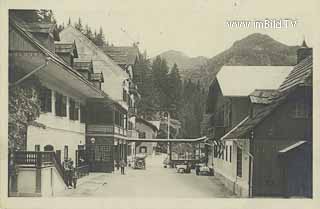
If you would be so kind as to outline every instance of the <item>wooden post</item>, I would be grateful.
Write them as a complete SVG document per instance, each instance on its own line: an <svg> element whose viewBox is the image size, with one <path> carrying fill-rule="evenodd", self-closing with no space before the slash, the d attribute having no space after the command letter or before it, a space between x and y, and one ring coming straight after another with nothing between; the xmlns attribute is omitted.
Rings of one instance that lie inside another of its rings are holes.
<svg viewBox="0 0 320 209"><path fill-rule="evenodd" d="M36 155L36 193L41 193L41 172L42 158L42 154L41 152L37 152Z"/></svg>
<svg viewBox="0 0 320 209"><path fill-rule="evenodd" d="M171 162L172 158L172 144L173 143L169 142L169 159Z"/></svg>

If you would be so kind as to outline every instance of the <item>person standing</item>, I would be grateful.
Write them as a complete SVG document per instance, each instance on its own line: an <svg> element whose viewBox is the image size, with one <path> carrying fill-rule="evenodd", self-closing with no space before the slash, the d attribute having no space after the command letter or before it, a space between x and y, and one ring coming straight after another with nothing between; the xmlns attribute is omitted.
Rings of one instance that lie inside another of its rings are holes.
<svg viewBox="0 0 320 209"><path fill-rule="evenodd" d="M77 170L74 166L72 169L72 178L73 188L76 189L78 174Z"/></svg>
<svg viewBox="0 0 320 209"><path fill-rule="evenodd" d="M66 159L66 161L65 159L63 163L64 173L65 181L67 185L67 186L70 190L72 187L72 180L70 180L71 178L71 174L72 176L71 172L70 165L72 161L70 160L72 159Z"/></svg>
<svg viewBox="0 0 320 209"><path fill-rule="evenodd" d="M122 159L120 162L121 171L121 175L124 175L125 174L125 170L126 164L124 160Z"/></svg>

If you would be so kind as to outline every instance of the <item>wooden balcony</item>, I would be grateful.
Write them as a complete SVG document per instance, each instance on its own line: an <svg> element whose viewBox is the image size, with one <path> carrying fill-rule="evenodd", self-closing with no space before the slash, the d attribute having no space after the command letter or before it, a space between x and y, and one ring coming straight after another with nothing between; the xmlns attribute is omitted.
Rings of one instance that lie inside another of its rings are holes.
<svg viewBox="0 0 320 209"><path fill-rule="evenodd" d="M110 134L114 135L127 136L127 130L119 126L115 125L101 125L89 124L91 125L87 125L87 129L86 133L89 134Z"/></svg>

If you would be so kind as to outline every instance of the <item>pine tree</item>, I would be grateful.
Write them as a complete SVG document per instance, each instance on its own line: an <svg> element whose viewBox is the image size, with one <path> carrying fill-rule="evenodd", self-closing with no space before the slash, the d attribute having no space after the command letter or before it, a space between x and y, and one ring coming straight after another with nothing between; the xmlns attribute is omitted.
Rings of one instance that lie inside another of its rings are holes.
<svg viewBox="0 0 320 209"><path fill-rule="evenodd" d="M169 102L168 100L170 106L173 110L170 111L171 114L173 118L178 118L178 109L180 108L181 102L182 85L181 78L180 76L178 67L176 63L175 63L171 69L171 70L168 76L168 90L167 94L169 95Z"/></svg>
<svg viewBox="0 0 320 209"><path fill-rule="evenodd" d="M96 37L95 44L100 47L104 47L106 45L105 40L105 38L102 27L100 27L99 30L99 32Z"/></svg>
<svg viewBox="0 0 320 209"><path fill-rule="evenodd" d="M84 33L84 34L89 40L93 41L94 37L90 27L86 24L85 26Z"/></svg>
<svg viewBox="0 0 320 209"><path fill-rule="evenodd" d="M39 10L9 10L9 14L19 18L20 19L26 22L40 22L41 20L41 16L39 14Z"/></svg>
<svg viewBox="0 0 320 209"><path fill-rule="evenodd" d="M78 21L79 22L75 23L75 28L81 32L83 32L83 27L82 22L80 17L79 16Z"/></svg>

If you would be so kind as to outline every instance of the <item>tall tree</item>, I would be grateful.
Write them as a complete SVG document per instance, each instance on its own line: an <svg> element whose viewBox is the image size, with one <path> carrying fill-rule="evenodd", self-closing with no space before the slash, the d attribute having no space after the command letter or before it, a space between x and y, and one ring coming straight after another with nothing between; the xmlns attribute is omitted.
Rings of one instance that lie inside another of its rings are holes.
<svg viewBox="0 0 320 209"><path fill-rule="evenodd" d="M78 21L79 22L75 23L75 28L81 32L83 32L83 27L82 22L80 17L79 16Z"/></svg>
<svg viewBox="0 0 320 209"><path fill-rule="evenodd" d="M104 47L106 45L105 38L102 27L99 28L99 33L96 35L95 40L95 44L100 47Z"/></svg>
<svg viewBox="0 0 320 209"><path fill-rule="evenodd" d="M171 116L174 118L178 118L178 111L181 105L181 103L182 83L177 64L175 63L171 69L171 70L168 76L168 80L167 93L169 97L169 103L168 105L173 108L170 110Z"/></svg>
<svg viewBox="0 0 320 209"><path fill-rule="evenodd" d="M152 67L152 80L154 84L153 88L154 98L154 102L159 104L160 109L164 110L168 110L170 107L169 103L168 88L168 74L169 68L165 59L163 59L159 56L158 55L154 61L153 60Z"/></svg>
<svg viewBox="0 0 320 209"><path fill-rule="evenodd" d="M39 22L52 23L56 23L53 12L52 10L48 10L43 9L39 10L9 10L9 14L12 15L13 15L26 22Z"/></svg>
<svg viewBox="0 0 320 209"><path fill-rule="evenodd" d="M91 29L87 24L85 25L84 34L85 36L92 41L93 41L94 37Z"/></svg>

